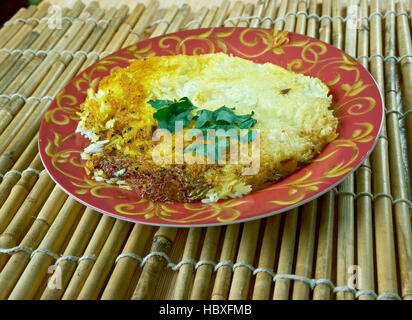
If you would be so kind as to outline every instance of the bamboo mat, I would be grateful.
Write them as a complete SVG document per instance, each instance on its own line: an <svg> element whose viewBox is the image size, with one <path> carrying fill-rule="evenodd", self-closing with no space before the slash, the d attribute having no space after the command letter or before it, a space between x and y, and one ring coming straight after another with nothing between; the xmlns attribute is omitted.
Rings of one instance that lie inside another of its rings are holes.
<svg viewBox="0 0 412 320"><path fill-rule="evenodd" d="M97 2L76 2L60 11L63 17L61 29L50 29L48 25L54 13L46 2L20 10L0 30L0 299L412 299L412 246L410 178L410 162L412 155L412 63L411 19L409 4L401 1L362 0L358 1L317 0L268 0L255 2L224 1L218 6L201 2L206 6L170 5L160 9L156 1L138 3L134 6L100 7ZM382 91L386 106L386 120L376 147L360 168L336 188L316 200L291 211L260 220L220 227L200 228L158 228L117 220L89 209L70 198L58 188L43 169L37 149L38 128L44 111L62 86L84 68L93 63L102 55L143 39L183 29L222 25L273 28L302 33L330 43L358 59L373 75ZM349 28L348 12L358 14L358 27L355 31Z"/></svg>

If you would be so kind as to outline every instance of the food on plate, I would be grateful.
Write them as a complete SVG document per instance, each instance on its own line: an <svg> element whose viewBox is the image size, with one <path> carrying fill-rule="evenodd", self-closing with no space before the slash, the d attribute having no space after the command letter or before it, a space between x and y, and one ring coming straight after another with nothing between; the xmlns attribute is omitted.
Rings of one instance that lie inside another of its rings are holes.
<svg viewBox="0 0 412 320"><path fill-rule="evenodd" d="M260 64L241 58L222 53L198 55L155 56L134 60L128 67L117 70L102 79L96 91L90 88L85 101L81 104L80 121L76 130L91 141L82 154L87 172L96 180L118 185L123 188L135 191L140 197L155 201L168 202L214 202L220 199L240 197L273 183L289 175L313 159L325 146L337 137L338 120L331 109L332 98L329 94L329 88L319 79L288 71L271 63Z"/></svg>

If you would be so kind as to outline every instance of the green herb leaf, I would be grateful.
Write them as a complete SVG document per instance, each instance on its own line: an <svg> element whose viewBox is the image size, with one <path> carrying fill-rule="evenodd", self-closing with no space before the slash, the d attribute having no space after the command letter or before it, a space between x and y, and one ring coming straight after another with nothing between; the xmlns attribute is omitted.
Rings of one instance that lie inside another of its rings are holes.
<svg viewBox="0 0 412 320"><path fill-rule="evenodd" d="M209 128L211 123L209 120L213 117L213 112L209 110L203 109L197 112L198 117L197 120L196 128L202 128L205 124L209 123L208 126Z"/></svg>
<svg viewBox="0 0 412 320"><path fill-rule="evenodd" d="M223 124L232 124L236 122L236 116L233 111L236 108L231 109L225 106L223 106L213 112L213 119L216 123Z"/></svg>
<svg viewBox="0 0 412 320"><path fill-rule="evenodd" d="M166 129L172 132L176 131L175 130L175 121L182 121L185 128L192 120L193 116L189 113L196 108L190 101L187 97L182 97L179 101L161 100L153 100L147 101L155 108L159 107L157 111L153 114L153 118L158 121L158 124L161 129Z"/></svg>
<svg viewBox="0 0 412 320"><path fill-rule="evenodd" d="M173 101L169 100L150 100L146 102L149 103L153 108L158 109L166 105L173 103Z"/></svg>
<svg viewBox="0 0 412 320"><path fill-rule="evenodd" d="M236 133L227 131L231 129L249 129L257 123L257 120L252 118L254 113L243 115L236 115L234 112L235 108L230 108L223 106L213 111L202 109L197 111L195 116L191 114L194 109L197 109L187 97L183 97L179 101L163 100L149 100L148 103L157 110L153 115L154 119L157 120L158 124L161 129L166 129L171 132L175 132L175 121L182 121L184 129L193 121L197 122L195 128L200 129L204 137L208 139L208 130L216 130L220 129L225 130L226 134L218 134L215 138L215 145L205 144L193 143L184 149L184 152L189 151L202 154L206 156L213 156L215 160L219 160L223 155L223 149L229 146L229 142L228 137L236 137L239 141L244 142L253 141L257 133L257 130L251 130L245 135L241 137L236 130ZM225 137L225 141L218 142L218 137Z"/></svg>
<svg viewBox="0 0 412 320"><path fill-rule="evenodd" d="M252 118L249 119L244 121L238 124L238 127L241 129L247 129L253 127L257 122L257 120Z"/></svg>

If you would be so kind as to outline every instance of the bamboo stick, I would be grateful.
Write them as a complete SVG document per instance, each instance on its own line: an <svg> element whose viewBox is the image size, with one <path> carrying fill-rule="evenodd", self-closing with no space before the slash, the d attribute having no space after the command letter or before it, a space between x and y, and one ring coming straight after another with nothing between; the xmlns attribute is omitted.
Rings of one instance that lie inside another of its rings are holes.
<svg viewBox="0 0 412 320"><path fill-rule="evenodd" d="M340 193L338 197L338 216L337 261L337 277L336 281L338 286L347 286L351 268L355 265L355 235L354 198L347 193L353 193L355 181L353 173L350 173L338 187ZM356 58L356 51L357 35L356 30L352 30L353 26L348 19L347 19L345 37L345 51L352 56ZM353 292L349 292L337 292L336 297L339 299L354 299ZM354 8L357 6L357 0L351 0L348 5L349 7ZM336 3L335 13L340 12L340 2ZM340 29L339 24L337 24L338 31ZM332 27L335 28L335 23Z"/></svg>
<svg viewBox="0 0 412 320"><path fill-rule="evenodd" d="M287 16L284 28L285 32L286 31L292 32L295 31L296 18L295 14L291 14ZM298 0L290 0L292 1L288 1L287 13L296 13L298 4Z"/></svg>
<svg viewBox="0 0 412 320"><path fill-rule="evenodd" d="M33 44L36 43L41 34L44 34L44 30L47 29L47 25L45 21L42 21L24 40L21 44L17 49L22 51L33 48ZM22 55L22 52L16 51L7 52L7 57L1 62L0 67L0 79L4 77L8 72L13 65L17 62ZM3 92L5 88L9 83L3 84L3 81L0 86L0 92Z"/></svg>
<svg viewBox="0 0 412 320"><path fill-rule="evenodd" d="M0 183L0 206L2 206L6 200L12 188L22 176L17 172L21 172L27 168L32 160L36 155L38 151L38 134L32 140L29 145L21 156L12 167L12 171L9 172Z"/></svg>
<svg viewBox="0 0 412 320"><path fill-rule="evenodd" d="M204 6L201 9L197 15L195 22L191 23L188 29L195 29L200 28L200 27L204 21L208 13L208 8Z"/></svg>
<svg viewBox="0 0 412 320"><path fill-rule="evenodd" d="M266 0L257 0L254 11L253 12L253 16L259 17L261 19L263 16L265 9ZM249 23L249 27L255 28L259 27L260 23L260 20L257 18L253 18L255 19L251 19Z"/></svg>
<svg viewBox="0 0 412 320"><path fill-rule="evenodd" d="M36 215L45 201L49 193L53 186L53 183L47 174L43 173L39 178L35 185L20 207L19 209L11 221L0 235L0 247L9 248L14 246L18 243L22 236L26 231L31 221L32 217ZM3 267L8 258L8 255L0 253L0 271Z"/></svg>
<svg viewBox="0 0 412 320"><path fill-rule="evenodd" d="M82 54L77 55L73 57L69 54L63 54L59 62L62 64L60 68L63 72L59 77L59 82L52 86L49 92L54 97L60 89L61 85L66 83L72 79L79 71L86 60L86 56ZM106 32L108 25L102 22L100 22L96 27L91 24L83 26L87 29L82 31L89 36L79 40L79 43L84 43L80 48L81 51L89 52L99 45L98 50L100 50L106 43L108 39L102 37ZM114 8L107 10L103 18L104 20L108 20L112 25L114 19L118 23L123 20L127 13L127 7L123 6L118 13ZM36 93L40 95L45 93L41 92ZM73 50L77 50L76 46ZM101 39L102 42L98 43Z"/></svg>
<svg viewBox="0 0 412 320"><path fill-rule="evenodd" d="M285 222L283 228L283 233L282 237L278 264L276 274L290 274L293 266L294 252L296 237L297 226L299 214L299 209L293 209L286 214L284 218ZM275 283L273 295L273 300L285 300L289 298L290 280L288 279L278 279Z"/></svg>
<svg viewBox="0 0 412 320"><path fill-rule="evenodd" d="M374 200L375 239L376 265L377 272L376 276L378 293L397 293L397 276L394 243L392 208L392 202L386 197L379 197ZM373 183L373 190L374 194L391 194L389 170L388 147L388 141L381 137L371 155L371 162L374 176ZM374 15L371 20L371 55L380 54L394 54L393 40L395 36L395 28L394 30L395 17L391 14L386 17L384 38L385 44L385 52L383 52L382 45L382 24L380 15ZM371 71L380 88L381 92L385 92L385 87L390 84L384 82L383 60L377 56L371 60ZM371 12L382 12L380 0L376 0L371 2ZM381 134L383 136L387 136L386 123L385 118Z"/></svg>
<svg viewBox="0 0 412 320"><path fill-rule="evenodd" d="M223 0L221 4L220 5L219 9L211 24L211 27L218 27L222 26L223 22L226 18L228 10L229 10L230 2L229 0Z"/></svg>
<svg viewBox="0 0 412 320"><path fill-rule="evenodd" d="M338 217L337 252L337 266L336 264L337 275L336 284L339 286L346 286L349 280L351 267L355 265L354 246L355 237L354 234L355 227L354 218L354 206L353 197L345 192L354 193L354 181L352 173L350 176L343 181L339 187L339 191L344 193L338 195ZM337 292L337 299L353 299L354 297L352 292Z"/></svg>
<svg viewBox="0 0 412 320"><path fill-rule="evenodd" d="M177 228L176 235L172 245L171 249L167 255L166 261L168 262L167 267L162 270L156 284L156 288L152 297L152 299L165 299L169 300L173 298L173 292L175 287L176 281L176 272L182 265L181 254L184 249L185 243L187 241L188 231L191 229L185 228ZM135 288L142 270L141 268L136 272L134 281L129 288L127 295L128 299L132 297ZM150 248L150 241L145 249L145 254ZM145 255L144 260L148 259L148 255ZM201 242L203 242L204 237L201 237ZM174 262L180 263L180 265L174 264ZM153 239L153 235L149 238ZM200 251L196 254L200 255ZM192 261L188 263L193 263ZM145 263L143 261L143 266Z"/></svg>
<svg viewBox="0 0 412 320"><path fill-rule="evenodd" d="M189 264L183 264L179 269L174 289L173 298L175 300L183 300L188 299L189 294L190 286L192 282L194 270L194 265L187 263ZM191 228L188 234L182 258L182 260L196 259L199 246L200 238L202 230L201 228Z"/></svg>
<svg viewBox="0 0 412 320"><path fill-rule="evenodd" d="M314 253L316 229L317 213L317 201L315 200L302 207L301 223L295 268L295 274L308 278L312 278L313 253ZM308 300L310 295L310 287L305 283L296 280L293 285L292 298L294 300Z"/></svg>
<svg viewBox="0 0 412 320"><path fill-rule="evenodd" d="M283 229L283 232L287 231L289 237L283 237L281 243L280 255L277 268L277 273L291 273L292 264L293 264L295 238L298 218L299 214L298 209L294 209L289 211L285 217L285 225ZM278 279L274 285L273 300L286 299L289 293L290 281L286 279ZM294 14L291 14L283 25L286 31L294 31L296 19ZM287 11L289 13L296 13L298 5L297 1L288 2ZM297 27L297 32L304 32L306 24L306 18ZM282 7L283 2L279 11L284 11Z"/></svg>
<svg viewBox="0 0 412 320"><path fill-rule="evenodd" d="M320 209L320 224L319 224L317 253L315 259L316 264L315 271L315 279L326 279L330 280L332 276L333 246L334 242L334 228L335 206L335 196L333 191L330 191L318 200ZM319 284L314 288L312 296L313 300L323 300L330 299L331 293L330 287L325 284ZM319 36L320 40L329 43L331 39L331 23L329 19L323 19L320 23ZM322 3L322 8L321 12L322 16L330 16L332 9L330 0L324 0ZM308 24L308 35L313 36L312 31Z"/></svg>
<svg viewBox="0 0 412 320"><path fill-rule="evenodd" d="M100 53L107 44L113 34L113 28L118 26L126 16L127 12L127 7L123 5L117 13L110 9L105 16L105 20L110 20L110 24L108 26L102 22L98 26L98 28L81 47L81 50L86 52L92 50ZM63 75L61 75L59 79L60 81L51 88L49 92L53 95L60 89L60 83L65 83L80 69L84 68L95 62L97 58L96 54L91 56L84 63L85 57L84 55L76 55L65 70ZM62 59L66 65L71 58L69 55L63 55ZM47 90L38 91L38 89L33 93L41 96L45 94ZM49 81L45 82L49 84Z"/></svg>
<svg viewBox="0 0 412 320"><path fill-rule="evenodd" d="M160 22L156 27L153 32L152 31L151 37L154 37L159 36L164 34L168 28L168 24L165 22ZM173 5L169 7L164 17L164 20L170 22L174 19L178 11L178 7L175 5Z"/></svg>
<svg viewBox="0 0 412 320"><path fill-rule="evenodd" d="M212 300L226 300L228 296L232 278L233 270L230 265L223 265L218 268L211 297ZM219 262L230 261L234 261L236 255L236 251L238 246L239 232L241 225L239 224L232 224L226 227L224 241L222 247L220 258Z"/></svg>
<svg viewBox="0 0 412 320"><path fill-rule="evenodd" d="M93 48L93 51L101 53L106 47L107 49L109 44L112 40L120 35L119 29L122 25L126 25L130 27L130 25L135 25L136 22L140 17L145 7L140 2L128 16L128 11L129 9L127 5L123 5L117 10L116 14L112 17L109 25L107 25L103 34ZM93 64L87 60L86 60L85 64L88 65ZM93 56L97 59L96 55ZM120 43L123 43L123 39ZM120 49L120 46L116 47Z"/></svg>
<svg viewBox="0 0 412 320"><path fill-rule="evenodd" d="M276 9L276 0L269 0L264 18L270 18L265 20L264 20L261 25L261 28L270 28L272 25L272 21L275 17Z"/></svg>
<svg viewBox="0 0 412 320"><path fill-rule="evenodd" d="M137 260L129 257L124 257L117 262L112 274L103 292L101 299L103 300L124 299L134 272L139 266ZM153 228L152 227L140 224L135 224L124 248L122 253L132 253L141 256ZM190 241L188 238L188 242L184 250L190 246Z"/></svg>
<svg viewBox="0 0 412 320"><path fill-rule="evenodd" d="M357 290L370 291L374 292L374 271L374 264L373 241L372 199L366 195L357 198L356 203L357 211L356 218L357 232L356 236L357 242L357 262L360 282L355 283ZM357 193L370 194L372 190L371 185L371 173L369 157L364 162L364 163L356 172L356 189ZM368 56L369 40L369 27L367 18L357 22L358 34L358 56ZM360 6L360 17L368 16L368 1L362 0ZM362 58L359 62L368 70L368 58ZM375 298L371 295L365 295L359 297L360 300L368 300Z"/></svg>
<svg viewBox="0 0 412 320"><path fill-rule="evenodd" d="M190 6L186 4L183 4L179 10L177 14L175 20L174 18L167 30L166 33L171 33L175 31L178 31L181 25L183 25L184 22L188 16L190 12Z"/></svg>
<svg viewBox="0 0 412 320"><path fill-rule="evenodd" d="M332 280L332 265L334 260L333 253L333 249L335 237L334 233L335 219L335 197L333 192L328 192L322 197L320 202L321 210L318 237L318 243L316 261L315 279L325 279ZM331 296L331 289L328 285L321 283L314 288L313 295L313 300L329 300Z"/></svg>
<svg viewBox="0 0 412 320"><path fill-rule="evenodd" d="M233 7L230 11L229 14L228 19L233 18L239 17L242 13L244 8L244 5L242 1L236 1ZM224 24L225 27L236 27L238 24L239 20L231 20Z"/></svg>
<svg viewBox="0 0 412 320"><path fill-rule="evenodd" d="M133 300L144 300L151 299L153 295L161 270L165 267L166 263L165 259L162 257L156 255L149 258L144 266L142 273L140 277L137 285L132 297ZM175 228L160 227L156 233L153 241L151 249L151 253L156 252L161 252L168 254L170 250L177 233L177 229Z"/></svg>
<svg viewBox="0 0 412 320"><path fill-rule="evenodd" d="M33 255L30 261L16 284L9 297L10 300L32 299L47 273L49 267L54 259L55 258L44 252L40 251ZM39 248L50 251L54 253L58 253L62 244L72 225L80 214L82 207L82 205L75 200L69 197L66 201L50 228L41 242ZM35 273L36 277L32 277Z"/></svg>
<svg viewBox="0 0 412 320"><path fill-rule="evenodd" d="M275 262L277 249L278 245L280 225L282 215L278 214L271 217L266 220L266 224L263 236L262 246L260 252L258 266L258 268L266 268L270 270L273 270ZM252 298L254 300L268 300L270 295L271 290L273 281L273 276L266 272L257 272Z"/></svg>
<svg viewBox="0 0 412 320"><path fill-rule="evenodd" d="M318 200L316 199L302 206L302 218L297 253L297 257L295 269L295 274L310 278L312 277L313 256L315 244L316 225ZM305 284L303 282L295 281L293 285L292 296L292 300L308 300L310 294L309 287ZM306 16L302 14L298 16L296 26L296 32L303 34L305 33L306 25ZM316 36L316 19L308 18L307 35L314 37ZM300 1L298 5L298 12L306 12L306 1ZM309 14L316 14L316 1L311 1Z"/></svg>
<svg viewBox="0 0 412 320"><path fill-rule="evenodd" d="M127 14L128 8L127 6L122 6L119 10L113 17L109 25L104 28L104 32L95 45L93 43L85 44L82 48L83 51L92 51L101 54L104 50L109 48L111 42L117 35L116 31L125 18ZM78 59L76 65L75 64L68 66L74 70L82 70L86 68L94 63L98 60L98 55L91 55L87 57L86 61L83 59ZM141 6L136 6L137 13L138 15L142 10ZM136 14L136 12L132 12L131 15L133 19ZM69 74L66 78L70 78ZM121 25L127 24L126 22ZM116 47L119 48L120 44Z"/></svg>
<svg viewBox="0 0 412 320"><path fill-rule="evenodd" d="M213 266L209 264L202 264L197 268L190 297L191 300L201 300L205 299L209 294L210 284L211 278L213 271ZM206 231L206 235L203 243L202 250L200 257L200 261L215 261L215 257L217 252L217 248L219 243L219 239L221 231L221 227L209 227Z"/></svg>
<svg viewBox="0 0 412 320"><path fill-rule="evenodd" d="M101 217L101 214L89 208L86 208L75 231L72 236L68 245L63 254L63 256L72 256L77 257L81 256L95 229ZM60 280L61 287L47 287L41 296L41 300L53 300L60 299L77 265L77 260L63 260L56 265L60 270L62 276Z"/></svg>
<svg viewBox="0 0 412 320"><path fill-rule="evenodd" d="M319 23L316 17L309 17L307 23L307 30L306 34L311 37L318 38L319 32ZM318 10L317 1L315 0L310 0L309 9L309 14L311 15L318 14ZM299 11L301 11L300 8Z"/></svg>
<svg viewBox="0 0 412 320"><path fill-rule="evenodd" d="M23 202L38 178L38 174L32 171L28 171L23 174L17 183L12 189L4 204L0 208L0 233L5 229L14 215L20 207ZM43 167L39 156L37 155L30 165L30 167L38 171L42 171Z"/></svg>
<svg viewBox="0 0 412 320"><path fill-rule="evenodd" d="M52 85L49 92L50 96L56 96L62 85L71 80L80 70L86 58L83 54L73 57L69 54L63 54L60 60L60 69L63 71L58 78L58 82ZM87 39L84 35L83 38L78 40L81 45L80 50L87 52L94 49L98 40L101 39L102 35L106 30L108 24L100 23L96 27L92 24L86 24L82 30L85 34L90 34ZM40 124L41 119L45 110L48 106L50 102L41 102L39 108L39 117L34 117L34 122ZM116 13L116 9L112 8L111 10L107 10L103 18L107 20L111 21ZM124 18L126 14L124 6L116 18ZM74 47L74 51L79 48Z"/></svg>
<svg viewBox="0 0 412 320"><path fill-rule="evenodd" d="M319 34L319 38L324 41L330 43L331 33L331 21L328 19L322 19L320 23ZM322 10L321 14L322 16L331 15L331 0L325 0L323 1L322 2Z"/></svg>
<svg viewBox="0 0 412 320"><path fill-rule="evenodd" d="M53 84L49 92L50 96L56 96L61 87L61 85L66 83L72 79L78 72L86 57L83 55L77 55L73 57L69 54L64 53L58 61L61 69L63 72L59 77L59 82ZM95 47L96 43L101 37L103 32L106 30L107 24L100 23L96 26L91 20L90 23L86 22L81 31L82 32L81 37L73 39L73 51L79 50L88 52ZM103 16L104 10L98 9L94 15L95 20L103 17L105 20L111 21L115 13L115 9L107 10L105 15ZM39 107L40 113L40 119L36 117L34 122L40 123L44 109ZM49 104L49 102L44 103L46 109ZM124 12L121 13L124 17ZM40 106L42 106L41 102Z"/></svg>
<svg viewBox="0 0 412 320"><path fill-rule="evenodd" d="M139 20L139 23L147 13L148 15L147 10L152 7L145 8L144 4L138 3L134 9L129 15L124 23L122 23L120 27L113 26L113 33L115 32L116 36L110 37L110 44L106 46L108 52L113 52L116 48L120 48L125 41L126 37L136 37L136 34L132 31L133 25L134 27ZM155 2L151 2L152 5ZM88 63L89 65L92 63Z"/></svg>
<svg viewBox="0 0 412 320"><path fill-rule="evenodd" d="M343 41L344 31L342 25L342 20L340 19L333 19L332 22L332 44L336 47L340 49L343 49ZM332 0L332 15L333 17L337 17L342 16L341 9L341 1L339 0Z"/></svg>
<svg viewBox="0 0 412 320"><path fill-rule="evenodd" d="M297 7L297 12L301 12L301 13L297 15L296 21L296 25L295 32L301 34L305 34L307 21L306 15L302 13L305 12L306 14L307 8L306 0L299 0Z"/></svg>
<svg viewBox="0 0 412 320"><path fill-rule="evenodd" d="M399 51L399 56L410 55L412 52L412 48L411 35L408 18L400 15L397 19L397 39ZM404 78L403 85L404 87L402 100L402 104L405 112L410 112L412 109L412 94L410 91L411 82L412 78L410 74L412 69L410 65L411 57L407 57L401 60L400 64L403 80ZM405 119L406 136L407 145L408 163L410 168L412 167L412 163L411 159L412 153L412 118L409 114ZM397 4L396 9L404 11L402 4ZM411 182L412 174L409 169L409 178ZM395 7L391 3L391 7Z"/></svg>
<svg viewBox="0 0 412 320"><path fill-rule="evenodd" d="M218 9L218 7L216 6L212 6L208 11L203 21L200 26L200 28L204 28L212 26L211 25L212 21L217 13Z"/></svg>
<svg viewBox="0 0 412 320"><path fill-rule="evenodd" d="M153 0L149 4L141 16L141 17L137 23L128 36L126 42L124 43L131 44L132 44L142 39L144 31L150 23L150 21L153 17L158 8L158 1Z"/></svg>
<svg viewBox="0 0 412 320"><path fill-rule="evenodd" d="M37 248L50 226L53 222L57 214L62 207L68 196L56 185L27 233L19 245L28 248ZM16 251L11 257L0 274L0 299L6 299L26 267L30 258L30 253L23 251Z"/></svg>
<svg viewBox="0 0 412 320"><path fill-rule="evenodd" d="M410 210L406 202L399 202L394 205L395 221L397 245L398 258L400 270L401 294L404 299L412 300L412 232ZM387 117L388 131L388 135L391 142L389 145L390 165L392 192L395 199L408 199L408 184L405 178L406 174L402 157L402 146L400 134L399 120L395 113L389 113ZM403 15L397 16L398 36L402 40L402 36L406 37L409 29L410 34L408 18ZM411 85L409 72L412 70L409 65L411 61L409 57L401 62L402 77L403 75L405 87L410 87ZM399 51L400 55L412 53L412 42L409 37L404 40L399 42ZM394 91L387 92L387 106L388 110L397 110L397 98ZM396 3L396 11L399 13L405 13L405 9L403 3ZM385 73L392 82L394 74L390 74ZM388 62L388 66L394 64L394 61ZM405 47L400 43L406 43Z"/></svg>
<svg viewBox="0 0 412 320"><path fill-rule="evenodd" d="M286 16L287 10L288 1L284 0L282 0L280 4L276 18L278 18L276 19L283 18ZM284 29L285 21L283 19L277 20L274 25L274 30L282 30Z"/></svg>
<svg viewBox="0 0 412 320"><path fill-rule="evenodd" d="M236 261L238 263L245 263L253 265L254 261L254 253L256 249L261 220L253 220L255 221L248 222L244 224L242 234L241 241L239 246L239 250ZM230 300L242 300L247 299L249 291L250 282L252 274L252 270L245 266L241 265L234 270L233 275L231 286L228 298Z"/></svg>
<svg viewBox="0 0 412 320"><path fill-rule="evenodd" d="M244 18L250 17L253 13L253 9L254 7L252 3L247 3L243 11L242 16ZM241 20L240 19L237 26L240 27L245 27L249 26L249 21Z"/></svg>
<svg viewBox="0 0 412 320"><path fill-rule="evenodd" d="M76 299L83 300L97 299L115 260L131 228L131 223L120 220L116 220L108 238L107 239L88 276ZM63 299L66 298L64 294Z"/></svg>
<svg viewBox="0 0 412 320"><path fill-rule="evenodd" d="M114 223L116 220L110 217L111 216L104 215L100 220L98 225L84 253L84 256L99 256L102 249L112 230ZM94 265L95 261L91 259L86 259L79 262L73 276L70 281L62 297L63 300L73 300L77 298L91 270Z"/></svg>

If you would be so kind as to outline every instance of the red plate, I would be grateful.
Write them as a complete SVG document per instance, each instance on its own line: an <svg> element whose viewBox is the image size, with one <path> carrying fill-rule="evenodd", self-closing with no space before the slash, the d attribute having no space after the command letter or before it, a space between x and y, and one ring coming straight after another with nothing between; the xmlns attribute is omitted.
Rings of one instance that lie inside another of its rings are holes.
<svg viewBox="0 0 412 320"><path fill-rule="evenodd" d="M124 220L155 225L182 226L201 226L220 225L266 217L296 207L317 197L334 187L359 166L375 145L383 120L383 105L380 91L371 75L351 57L340 50L319 40L302 35L265 29L239 28L209 28L183 31L146 40L118 51L102 59L79 74L62 89L48 108L41 125L39 137L39 149L44 166L52 178L62 189L82 203L99 211ZM191 55L223 51L259 63L271 62L289 70L320 78L328 85L333 96L333 108L340 120L339 137L333 142L326 146L313 162L285 179L271 186L241 198L225 200L214 203L169 204L152 202L138 197L135 193L101 182L94 181L86 175L80 153L89 144L88 140L75 132L79 118L76 113L86 96L86 88L97 86L100 79L116 68L129 66L130 60L146 56L185 54Z"/></svg>

